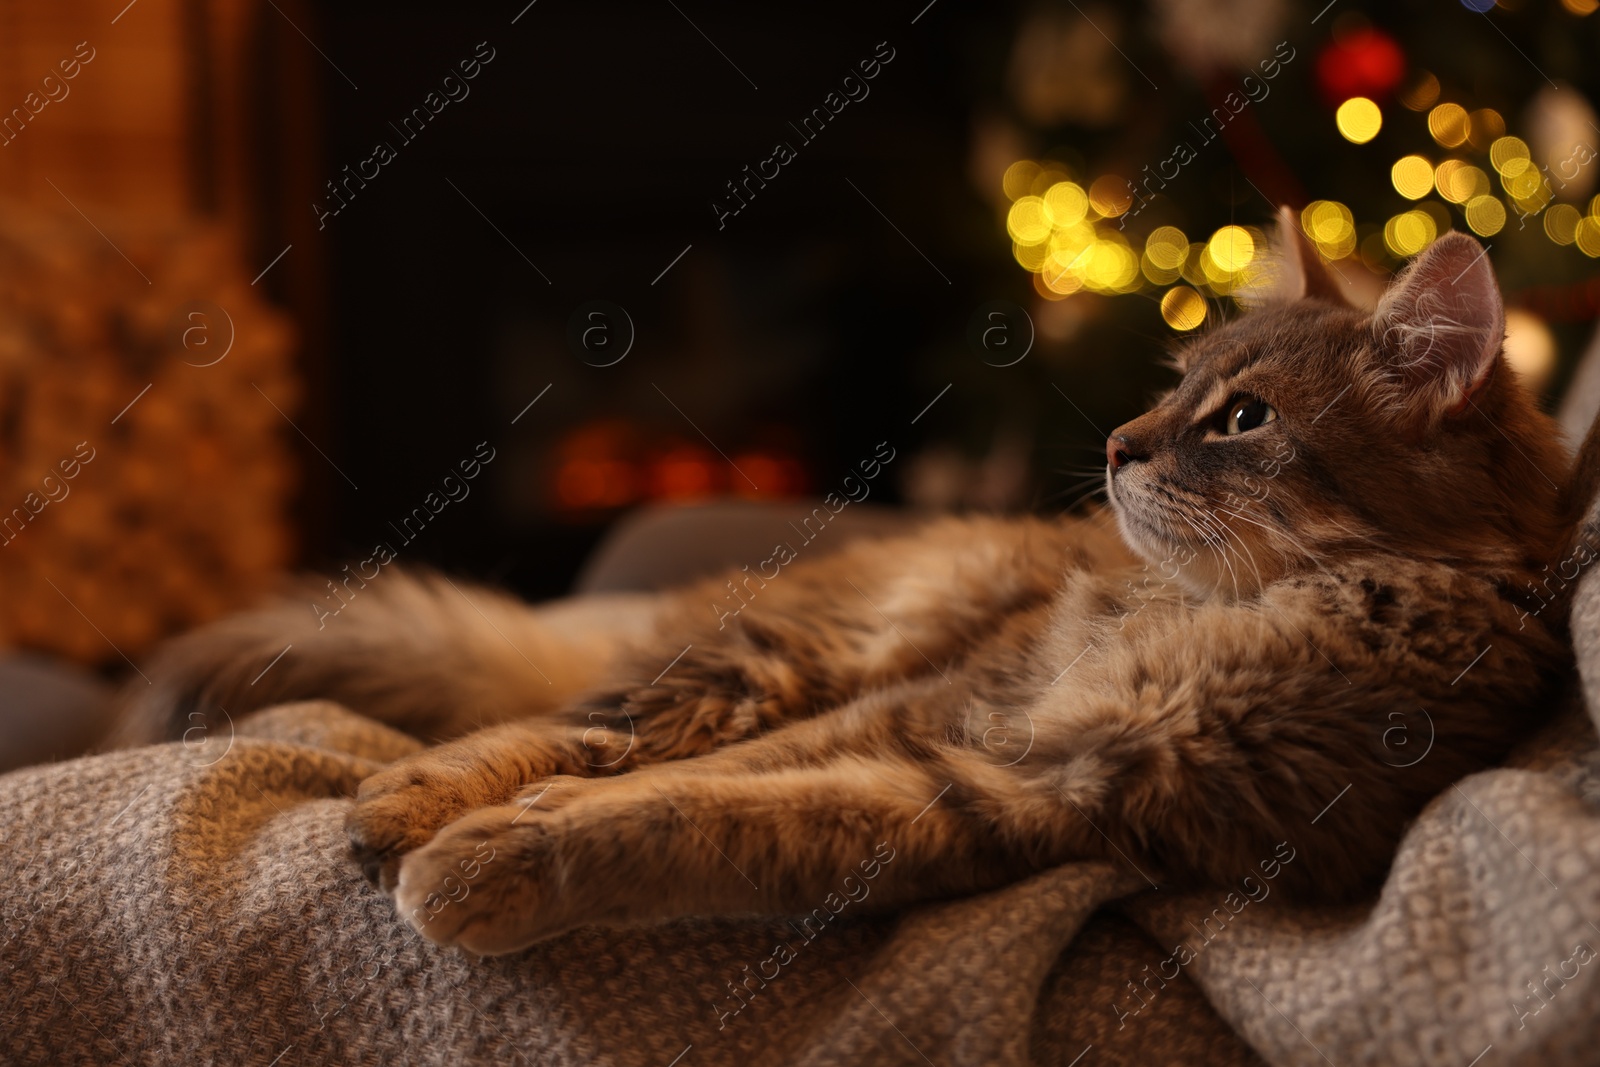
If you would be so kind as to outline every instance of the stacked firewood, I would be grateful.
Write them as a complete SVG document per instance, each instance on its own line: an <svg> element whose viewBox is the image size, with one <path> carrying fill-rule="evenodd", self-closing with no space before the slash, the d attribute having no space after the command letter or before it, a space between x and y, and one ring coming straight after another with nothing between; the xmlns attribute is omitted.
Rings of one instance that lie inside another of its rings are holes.
<svg viewBox="0 0 1600 1067"><path fill-rule="evenodd" d="M0 642L59 653L86 663L138 658L156 639L246 603L270 586L293 552L287 505L296 481L288 441L298 400L292 326L263 301L231 240L204 223L131 224L91 209L92 222L63 204L60 212L0 205Z"/></svg>

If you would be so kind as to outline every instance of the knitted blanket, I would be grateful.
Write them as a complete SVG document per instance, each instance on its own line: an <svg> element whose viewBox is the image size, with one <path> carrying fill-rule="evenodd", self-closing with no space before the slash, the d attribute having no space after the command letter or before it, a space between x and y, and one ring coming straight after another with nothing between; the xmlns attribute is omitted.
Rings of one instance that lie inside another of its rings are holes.
<svg viewBox="0 0 1600 1067"><path fill-rule="evenodd" d="M326 702L279 707L240 722L230 738L208 737L27 769L0 778L0 868L8 872L0 950L0 1058L9 1063L442 1064L609 1064L648 1067L762 1064L1345 1064L1594 1063L1600 1012L1600 747L1577 702L1506 767L1470 777L1437 798L1410 830L1379 900L1343 911L1286 907L1264 873L1234 892L1182 895L1151 887L1135 872L1103 864L1066 865L1001 891L878 919L841 912L823 926L772 919L701 919L634 931L584 930L506 958L474 959L418 940L346 857L342 821L358 781L418 743ZM1600 596L1580 605L1579 632L1600 641Z"/></svg>

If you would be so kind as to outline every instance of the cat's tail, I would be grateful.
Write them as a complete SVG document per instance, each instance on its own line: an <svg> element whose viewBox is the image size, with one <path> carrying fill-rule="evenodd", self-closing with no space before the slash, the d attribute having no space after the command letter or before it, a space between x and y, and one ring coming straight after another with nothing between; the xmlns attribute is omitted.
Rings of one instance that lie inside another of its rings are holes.
<svg viewBox="0 0 1600 1067"><path fill-rule="evenodd" d="M338 595L306 584L255 610L224 618L165 644L144 671L123 689L110 747L176 740L195 728L210 729L256 709L297 700L328 699L408 733L431 740L460 735L476 727L555 710L603 680L610 662L631 638L643 636L654 623L656 597L627 595L580 598L533 608L507 596L435 574L412 575L385 570L374 580L340 587Z"/></svg>

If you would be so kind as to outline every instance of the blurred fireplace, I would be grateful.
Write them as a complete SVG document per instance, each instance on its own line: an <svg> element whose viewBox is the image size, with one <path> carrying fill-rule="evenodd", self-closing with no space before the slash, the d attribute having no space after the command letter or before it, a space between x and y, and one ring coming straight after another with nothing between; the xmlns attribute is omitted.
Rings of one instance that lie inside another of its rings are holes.
<svg viewBox="0 0 1600 1067"><path fill-rule="evenodd" d="M926 357L932 338L961 338L971 244L991 240L991 220L964 187L965 110L953 104L937 41L897 52L861 99L820 132L788 132L885 40L902 45L906 20L831 2L801 17L725 3L696 6L693 25L669 4L512 4L445 10L432 3L319 3L312 0L64 0L47 6L0 0L0 101L18 100L82 40L96 56L12 145L0 148L0 197L61 212L66 193L86 215L210 222L231 236L252 294L276 302L296 324L297 405L281 439L295 456L293 561L316 570L360 557L482 441L497 451L472 493L407 546L403 559L506 581L530 595L557 594L607 524L625 507L722 495L778 499L824 490L886 438L904 455L934 420L908 421L947 381ZM597 298L624 306L637 332L627 358L608 368L583 362L567 342L574 311ZM801 153L734 216L719 220L713 203L786 137ZM485 49L469 92L424 122L405 119ZM394 158L372 164L376 142L389 142Z"/></svg>

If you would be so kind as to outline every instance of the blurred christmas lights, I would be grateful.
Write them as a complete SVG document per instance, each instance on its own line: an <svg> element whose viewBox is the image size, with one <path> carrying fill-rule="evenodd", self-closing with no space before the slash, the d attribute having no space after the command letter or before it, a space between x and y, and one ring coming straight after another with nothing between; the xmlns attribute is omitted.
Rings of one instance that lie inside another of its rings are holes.
<svg viewBox="0 0 1600 1067"><path fill-rule="evenodd" d="M1017 262L1034 274L1035 290L1052 303L1084 291L1108 295L1132 293L1151 287L1166 289L1160 303L1162 318L1173 330L1190 331L1205 322L1208 297L1243 297L1270 269L1265 231L1233 224L1195 241L1177 225L1161 224L1141 240L1128 231L1133 189L1121 175L1081 176L1057 161L1018 160L1006 170L1001 186L1009 203L1004 220ZM1440 100L1439 79L1423 70L1397 96L1405 108L1425 114L1426 131L1435 145L1450 152L1436 163L1420 151L1401 156L1389 168L1394 190L1415 205L1377 224L1358 224L1349 208L1336 200L1314 200L1301 211L1301 228L1325 260L1357 259L1369 269L1384 275L1452 228L1465 228L1481 237L1493 237L1513 222L1518 229L1543 212L1540 229L1555 246L1572 246L1588 257L1600 258L1600 196L1583 207L1555 201L1571 177L1564 169L1552 188L1552 172L1535 164L1526 140L1509 134L1499 111ZM1348 96L1336 108L1335 121L1341 135L1357 145L1371 142L1383 128L1383 112L1370 96ZM1587 151L1566 161L1568 171L1600 157ZM1394 88L1373 86L1378 96Z"/></svg>

